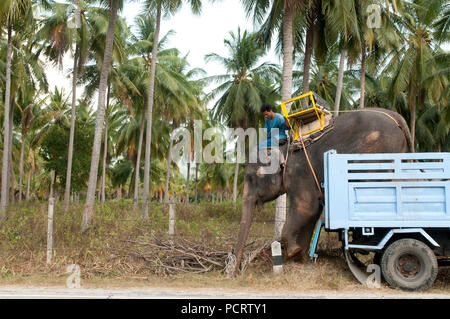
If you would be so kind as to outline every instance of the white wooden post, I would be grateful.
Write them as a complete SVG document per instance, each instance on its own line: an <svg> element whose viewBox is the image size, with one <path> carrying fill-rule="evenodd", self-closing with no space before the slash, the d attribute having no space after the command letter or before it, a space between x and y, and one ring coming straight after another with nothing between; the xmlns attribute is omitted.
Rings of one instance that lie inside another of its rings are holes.
<svg viewBox="0 0 450 319"><path fill-rule="evenodd" d="M53 252L53 226L54 208L53 187L53 185L55 173L53 170L51 173L51 182L50 193L48 211L48 221L47 242L47 265L51 264L52 260Z"/></svg>
<svg viewBox="0 0 450 319"><path fill-rule="evenodd" d="M272 241L271 247L273 262L273 272L274 274L278 274L282 273L283 268L282 263L282 257L281 246L280 242L276 241L274 241L273 243Z"/></svg>
<svg viewBox="0 0 450 319"><path fill-rule="evenodd" d="M170 240L173 240L175 235L175 226L176 218L175 205L173 200L171 200L169 206L169 228L168 232Z"/></svg>
<svg viewBox="0 0 450 319"><path fill-rule="evenodd" d="M286 219L286 194L282 194L284 195L279 196L276 201L276 211L274 225L274 233L273 240L276 241L280 241L282 237L282 232Z"/></svg>

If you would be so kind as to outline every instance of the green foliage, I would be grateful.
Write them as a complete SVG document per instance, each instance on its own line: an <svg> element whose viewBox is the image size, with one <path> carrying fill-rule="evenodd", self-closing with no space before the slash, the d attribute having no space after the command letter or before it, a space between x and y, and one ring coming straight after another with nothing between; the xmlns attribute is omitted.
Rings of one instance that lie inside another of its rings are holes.
<svg viewBox="0 0 450 319"><path fill-rule="evenodd" d="M150 190L158 196L164 192L170 132L177 126L192 129L194 120L202 119L204 127L261 127L263 120L258 108L262 102L269 102L279 111L281 75L280 66L271 61L263 62L270 43L276 43L276 52L281 56L284 8L295 8L293 39L294 52L293 95L302 93L306 32L310 26L309 14L316 14L312 57L309 73L309 87L333 106L337 91L340 56L346 57L340 110L351 110L360 106L360 81L365 78L365 107L380 107L395 110L403 116L414 131L416 151L448 151L450 147L450 132L448 48L450 7L448 1L411 0L407 1L391 0L379 2L381 10L381 28L368 28L366 7L373 1L359 0L315 0L307 2L276 0L242 0L243 8L255 25L255 33L236 29L223 39L227 54L210 53L206 57L207 62L218 62L225 70L224 75L210 74L189 65L189 56L183 56L176 47L169 47L173 30L161 35L158 45L158 58L156 67L150 166ZM55 66L62 66L63 58L77 57L78 85L84 87L77 108L72 176L72 190L76 192L85 190L90 161L95 114L89 111L98 88L110 13L107 2L79 1L82 27L75 29L69 27L70 17L68 7L73 1L55 2L48 0L4 0L0 5L0 96L5 97L7 27L9 18L13 28L12 39L13 44L11 88L13 115L12 160L17 192L20 159L23 154L22 193L26 188L27 178L30 177L31 198L45 198L48 194L50 170L55 169L57 176L56 186L62 190L66 176L70 96L58 90L49 93L43 54ZM178 0L144 1L144 9L129 26L123 17L118 17L114 41L112 68L108 79L107 148L99 153L106 154L106 196L112 198L120 186L126 197L133 193L140 133L145 133L145 112L156 21L153 14L160 2L164 14L174 15L183 2ZM193 199L195 181L198 187L198 198L207 202L221 193L229 198L233 191L234 166L229 164L201 164L197 181L191 164L190 194ZM180 169L171 172L168 194L185 197L186 181ZM194 13L200 13L202 0L187 1ZM142 187L144 152L142 147L138 171ZM238 176L238 194L242 190L243 168L241 164ZM361 60L363 51L365 55L365 74L361 74ZM206 87L216 83L214 90L206 93ZM211 102L215 108L207 110L205 106ZM0 101L0 114L4 103L3 97ZM10 233L11 240L19 238Z"/></svg>
<svg viewBox="0 0 450 319"><path fill-rule="evenodd" d="M70 128L65 121L58 121L51 124L41 143L41 149L40 153L44 161L44 168L48 171L54 170L57 177L57 185L64 189L67 169L68 147ZM85 188L89 172L91 152L91 145L93 137L93 129L91 121L86 115L85 110L78 108L77 113L74 136L74 153L72 167L72 181L71 183L73 191L79 191Z"/></svg>

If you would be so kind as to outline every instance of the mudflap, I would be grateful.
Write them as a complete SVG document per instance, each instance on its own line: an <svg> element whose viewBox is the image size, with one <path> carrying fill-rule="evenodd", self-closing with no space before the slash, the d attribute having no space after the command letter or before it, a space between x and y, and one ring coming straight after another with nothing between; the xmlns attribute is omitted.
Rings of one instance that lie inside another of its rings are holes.
<svg viewBox="0 0 450 319"><path fill-rule="evenodd" d="M343 249L344 255L347 263L352 273L358 281L362 284L366 286L367 285L367 281L368 275L356 265L353 261L349 251L345 249Z"/></svg>

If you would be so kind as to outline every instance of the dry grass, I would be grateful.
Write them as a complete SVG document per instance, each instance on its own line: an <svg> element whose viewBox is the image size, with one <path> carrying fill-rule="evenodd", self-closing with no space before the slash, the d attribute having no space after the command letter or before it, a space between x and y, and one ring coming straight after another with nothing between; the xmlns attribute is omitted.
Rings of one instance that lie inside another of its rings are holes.
<svg viewBox="0 0 450 319"><path fill-rule="evenodd" d="M317 264L288 261L284 266L284 273L276 277L272 273L272 265L268 251L260 255L249 267L247 271L232 280L218 267L213 268L208 272L165 275L155 272L146 260L129 253L132 249L138 249L132 242L142 242L153 236L165 238L168 225L168 212L162 205L154 205L151 209L151 217L147 220L141 219L139 211L133 211L131 203L126 201L113 201L102 207L97 207L93 228L85 236L78 233L81 220L82 206L75 206L66 214L58 205L55 215L55 241L53 265L46 267L46 203L36 203L23 206L13 206L8 215L8 220L0 226L0 285L64 287L68 276L66 269L69 264L76 263L81 267L82 286L88 288L140 288L159 287L184 289L188 288L234 289L242 291L281 292L306 292L329 291L358 293L374 292L360 285L350 272L342 255L336 234L323 232L318 247L319 258ZM186 206L177 205L177 234L180 238L201 244L218 251L231 251L239 228L240 216L240 208L229 203L215 205L207 204ZM273 208L269 204L262 212L256 215L252 226L249 242L255 242L248 249L254 249L271 239L273 227ZM449 293L450 268L442 268L434 285L428 293ZM379 293L399 293L383 285Z"/></svg>

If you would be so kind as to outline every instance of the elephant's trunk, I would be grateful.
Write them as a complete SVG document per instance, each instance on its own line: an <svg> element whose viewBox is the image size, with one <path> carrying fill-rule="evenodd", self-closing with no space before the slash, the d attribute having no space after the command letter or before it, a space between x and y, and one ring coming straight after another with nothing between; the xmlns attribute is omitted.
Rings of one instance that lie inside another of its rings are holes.
<svg viewBox="0 0 450 319"><path fill-rule="evenodd" d="M235 248L236 264L234 274L236 274L239 272L241 260L243 255L244 248L249 234L251 224L254 214L256 206L256 201L244 196L242 204L242 214L240 226L240 231L239 231L237 243ZM244 195L245 193L245 185L244 187Z"/></svg>

